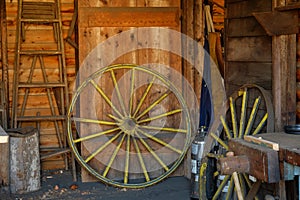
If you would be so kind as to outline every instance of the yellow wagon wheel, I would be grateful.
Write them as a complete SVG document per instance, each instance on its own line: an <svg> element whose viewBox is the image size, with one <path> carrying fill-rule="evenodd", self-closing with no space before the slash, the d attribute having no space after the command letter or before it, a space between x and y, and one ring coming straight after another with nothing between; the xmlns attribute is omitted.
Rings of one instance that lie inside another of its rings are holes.
<svg viewBox="0 0 300 200"><path fill-rule="evenodd" d="M229 97L222 111L218 118L216 118L211 127L205 144L202 162L200 168L200 184L199 191L200 199L237 199L237 196L234 181L234 176L230 175L220 175L216 166L216 160L221 157L224 157L228 151L227 141L232 138L242 138L246 135L255 135L264 132L270 132L274 131L274 114L270 96L268 92L259 86L252 84L248 84L243 86L237 91ZM242 195L246 196L255 183L256 179L244 173L238 173L238 179L240 184Z"/></svg>
<svg viewBox="0 0 300 200"><path fill-rule="evenodd" d="M105 183L118 187L135 188L147 187L162 180L172 173L179 165L183 159L191 141L191 121L187 105L180 91L167 78L156 71L142 66L121 64L106 67L97 71L82 82L74 94L68 112L68 138L69 144L79 163L92 175ZM77 133L73 132L76 127Z"/></svg>

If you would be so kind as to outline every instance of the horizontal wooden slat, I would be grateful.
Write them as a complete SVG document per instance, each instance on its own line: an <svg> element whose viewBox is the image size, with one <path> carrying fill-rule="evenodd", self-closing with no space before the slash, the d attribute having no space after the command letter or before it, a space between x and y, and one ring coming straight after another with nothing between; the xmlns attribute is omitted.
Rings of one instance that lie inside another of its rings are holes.
<svg viewBox="0 0 300 200"><path fill-rule="evenodd" d="M230 37L236 37L255 36L260 36L267 35L264 29L262 28L254 17L249 17L245 18L235 19L230 19L228 23L227 30L227 36Z"/></svg>
<svg viewBox="0 0 300 200"><path fill-rule="evenodd" d="M227 9L227 13L226 18L239 18L252 16L252 13L255 12L271 11L272 9L272 1L266 0L254 0L248 1L243 0L245 1L240 1L232 3L229 3L228 1Z"/></svg>
<svg viewBox="0 0 300 200"><path fill-rule="evenodd" d="M86 27L148 27L175 27L179 25L179 8L163 7L155 7L147 8L133 7L111 8L106 7L104 8L81 8L79 12L79 16L80 24L81 28Z"/></svg>
<svg viewBox="0 0 300 200"><path fill-rule="evenodd" d="M272 58L271 45L271 40L272 38L268 36L264 36L260 37L249 37L235 38L231 38L228 42L226 52L227 50L227 61L245 61L266 62L271 62Z"/></svg>
<svg viewBox="0 0 300 200"><path fill-rule="evenodd" d="M247 83L251 83L263 86L267 90L271 90L272 86L271 84L272 70L272 66L271 62L269 63L247 62L230 62L226 63L229 67L226 67L226 75L227 82L226 80L227 86L226 84L227 91L229 95L243 85Z"/></svg>

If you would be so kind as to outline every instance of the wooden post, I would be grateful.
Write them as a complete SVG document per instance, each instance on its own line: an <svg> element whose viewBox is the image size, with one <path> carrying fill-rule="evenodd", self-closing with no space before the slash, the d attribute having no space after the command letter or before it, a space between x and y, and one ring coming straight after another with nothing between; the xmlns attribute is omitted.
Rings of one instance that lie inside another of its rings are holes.
<svg viewBox="0 0 300 200"><path fill-rule="evenodd" d="M296 34L287 35L272 36L272 68L273 84L272 88L273 92L273 99L275 119L275 132L282 131L284 125L290 125L295 124L296 120ZM285 0L274 0L273 5L273 9L279 6L285 6Z"/></svg>
<svg viewBox="0 0 300 200"><path fill-rule="evenodd" d="M20 129L14 129L8 130L10 137L10 187L11 193L24 193L34 191L40 189L40 165L39 146L39 142L38 133L36 129L32 128L22 128Z"/></svg>
<svg viewBox="0 0 300 200"><path fill-rule="evenodd" d="M1 126L0 127L0 188L3 189L8 192L9 190L9 137L7 133L3 130Z"/></svg>
<svg viewBox="0 0 300 200"><path fill-rule="evenodd" d="M296 120L296 34L290 35L272 36L272 76L273 84L272 88L273 92L273 99L275 119L275 132L282 131L284 125L288 125L295 124ZM280 199L285 200L286 198L285 183L282 179L278 185ZM273 10L277 7L286 5L286 0L273 0Z"/></svg>

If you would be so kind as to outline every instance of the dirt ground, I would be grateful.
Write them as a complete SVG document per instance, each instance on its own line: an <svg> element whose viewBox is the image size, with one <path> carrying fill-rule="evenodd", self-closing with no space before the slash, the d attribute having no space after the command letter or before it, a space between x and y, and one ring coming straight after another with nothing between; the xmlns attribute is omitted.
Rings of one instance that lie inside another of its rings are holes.
<svg viewBox="0 0 300 200"><path fill-rule="evenodd" d="M96 200L100 199L119 200L159 200L190 200L190 181L183 177L170 177L155 185L142 189L123 189L117 188L96 182L92 183L82 183L79 176L78 182L73 182L71 172L60 170L55 171L42 171L41 189L37 191L24 194L9 194L4 192L0 192L0 199L3 200L56 200L61 199L84 200Z"/></svg>

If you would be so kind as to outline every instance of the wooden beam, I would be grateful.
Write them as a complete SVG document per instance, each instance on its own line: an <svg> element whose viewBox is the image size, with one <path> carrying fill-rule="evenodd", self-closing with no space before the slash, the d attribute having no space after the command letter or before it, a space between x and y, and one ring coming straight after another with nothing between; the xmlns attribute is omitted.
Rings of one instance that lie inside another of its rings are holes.
<svg viewBox="0 0 300 200"><path fill-rule="evenodd" d="M268 147L276 151L279 151L279 144L271 141L266 140L260 137L249 136L245 136L244 139L246 141L261 145Z"/></svg>
<svg viewBox="0 0 300 200"><path fill-rule="evenodd" d="M245 199L246 200L253 200L255 197L260 188L262 182L259 180L257 180L252 186Z"/></svg>
<svg viewBox="0 0 300 200"><path fill-rule="evenodd" d="M88 7L79 9L80 23L82 27L177 27L179 22L179 9L176 7L150 7L146 8L142 7Z"/></svg>
<svg viewBox="0 0 300 200"><path fill-rule="evenodd" d="M273 100L275 119L275 131L278 132L282 131L284 125L295 124L296 120L296 57L296 33L291 35L273 36L272 41L272 79Z"/></svg>
<svg viewBox="0 0 300 200"><path fill-rule="evenodd" d="M298 11L296 10L292 10L285 12L280 12L275 10L271 12L257 12L253 13L254 16L257 20L262 26L265 30L266 32L269 36L280 35L295 34L299 32L298 21Z"/></svg>
<svg viewBox="0 0 300 200"><path fill-rule="evenodd" d="M248 158L250 163L249 174L257 178L258 179L268 183L275 183L279 181L280 179L278 152L266 147L265 147L255 144L250 143L241 139L232 139L230 140L229 141L229 150L235 152L233 153L237 156L246 155Z"/></svg>
<svg viewBox="0 0 300 200"><path fill-rule="evenodd" d="M221 158L218 161L218 171L220 171L220 174L225 175L230 175L234 173L232 172L245 173L249 173L250 167L250 162L247 156L246 155L242 155L240 156L233 156Z"/></svg>

